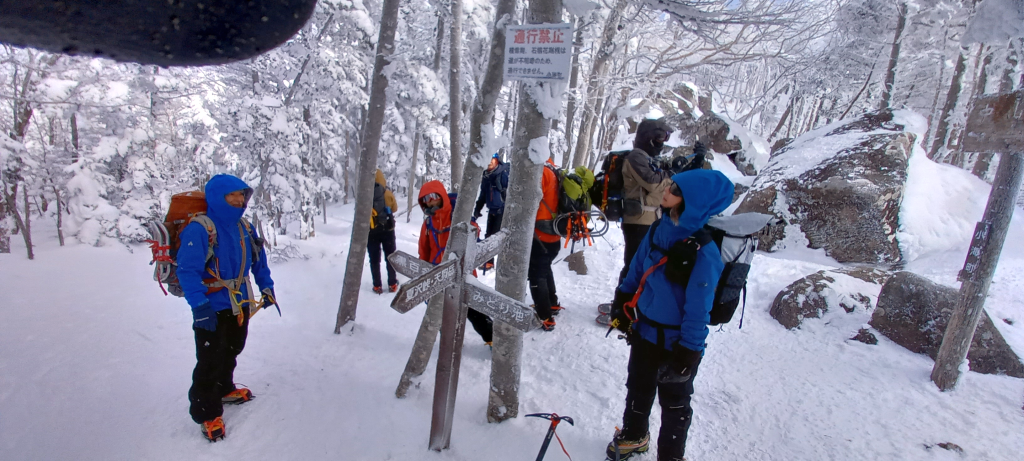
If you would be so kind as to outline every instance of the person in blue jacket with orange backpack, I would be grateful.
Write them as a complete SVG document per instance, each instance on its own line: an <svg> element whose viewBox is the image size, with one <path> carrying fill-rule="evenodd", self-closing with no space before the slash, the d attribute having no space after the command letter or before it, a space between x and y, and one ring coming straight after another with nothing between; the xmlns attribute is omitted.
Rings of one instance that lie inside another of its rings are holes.
<svg viewBox="0 0 1024 461"><path fill-rule="evenodd" d="M205 187L208 219L192 219L181 234L181 243L177 255L177 276L187 301L192 308L197 362L193 372L193 383L189 391L190 415L201 427L202 433L211 441L223 438L226 432L222 417L224 404L240 404L252 399L252 393L244 387L235 387L233 376L237 357L245 346L250 316L261 307L276 305L276 299L262 239L243 215L253 191L245 182L235 176L220 174L210 179ZM248 276L251 271L262 293L262 304L257 304Z"/></svg>
<svg viewBox="0 0 1024 461"><path fill-rule="evenodd" d="M724 268L719 249L703 228L710 218L724 211L731 203L734 191L733 183L720 172L711 170L693 170L671 176L672 183L662 198L663 213L642 241L629 266L628 274L618 288L612 308L612 326L624 332L631 346L628 368L626 405L622 427L607 448L608 459L615 459L616 449L621 460L647 451L649 444L649 417L656 393L662 409L662 423L658 441L658 461L678 461L684 459L687 434L692 418L691 398L694 379L703 356L711 309L719 279Z"/></svg>

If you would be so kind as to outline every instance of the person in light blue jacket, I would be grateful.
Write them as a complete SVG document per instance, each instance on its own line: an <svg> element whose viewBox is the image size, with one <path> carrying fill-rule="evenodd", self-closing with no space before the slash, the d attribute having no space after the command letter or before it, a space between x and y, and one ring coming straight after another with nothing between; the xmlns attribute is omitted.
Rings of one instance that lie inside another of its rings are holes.
<svg viewBox="0 0 1024 461"><path fill-rule="evenodd" d="M703 228L710 218L722 212L731 204L734 188L732 182L720 172L711 170L693 170L671 176L672 183L661 202L664 213L644 238L629 266L628 274L618 288L612 310L612 325L625 333L631 345L628 369L626 406L621 430L607 449L608 458L613 460L617 449L621 460L646 451L649 444L649 417L656 393L662 408L662 425L658 440L658 460L683 460L687 434L692 416L690 402L695 374L703 356L715 290L724 267L718 247Z"/></svg>
<svg viewBox="0 0 1024 461"><path fill-rule="evenodd" d="M239 404L253 399L249 389L235 387L233 376L237 357L245 346L250 315L261 306L277 305L262 238L243 216L253 191L244 181L231 175L221 174L212 177L205 187L207 207L206 218L193 218L183 231L177 257L177 276L193 314L193 328L195 335L197 363L193 373L193 384L189 391L190 415L199 424L204 435L212 441L224 437L225 429L222 418L224 403ZM249 279L251 270L262 296L262 304L258 304Z"/></svg>

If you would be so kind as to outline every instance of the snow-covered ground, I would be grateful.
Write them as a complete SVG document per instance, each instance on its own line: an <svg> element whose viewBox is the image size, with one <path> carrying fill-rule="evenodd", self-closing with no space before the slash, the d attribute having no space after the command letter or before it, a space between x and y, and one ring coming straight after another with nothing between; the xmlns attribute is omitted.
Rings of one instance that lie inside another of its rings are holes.
<svg viewBox="0 0 1024 461"><path fill-rule="evenodd" d="M152 280L146 246L57 246L54 227L41 220L35 223L36 261L26 261L19 236L13 253L0 256L0 460L176 460L180 459L513 460L534 459L548 425L544 420L522 417L500 424L488 424L485 417L490 351L472 330L467 333L451 448L440 454L427 449L435 361L402 401L393 396L423 313L423 306L403 315L389 309L390 295L373 295L366 271L356 320L336 336L333 332L351 220L351 205L328 209L327 224L319 224L314 240L289 241L309 257L271 265L284 316L262 311L255 317L235 377L258 396L252 403L226 409L227 440L208 444L188 416L186 395L195 358L190 311L182 299L164 296ZM775 294L795 279L835 264L819 251L791 249L755 257L743 328L736 321L710 336L707 355L697 378L688 458L694 460L1014 460L1024 445L1024 379L966 373L956 391L942 393L928 380L932 362L881 337L876 347L849 340L868 321L869 313L831 313L805 322L801 330L788 331L767 315ZM553 412L574 417L577 426L561 425L558 432L573 460L600 459L624 408L627 346L594 322L596 304L610 298L621 263L622 239L615 228L586 253L590 275L577 276L561 261L554 267L563 307L556 331L525 334L520 413ZM917 237L909 269L952 286L968 245L961 221L980 218L980 209L940 216L918 213L903 231ZM1024 293L1024 221L1015 218L987 304L997 324L1017 353L1024 354ZM413 254L421 216L414 210L411 224L399 217L399 248ZM969 183L963 203L983 203L987 188ZM963 447L963 456L935 446L948 441ZM658 431L660 411L655 405L651 433ZM546 459L565 459L556 445ZM963 182L966 176L936 167ZM655 460L654 450L640 460ZM493 285L493 272L482 278Z"/></svg>

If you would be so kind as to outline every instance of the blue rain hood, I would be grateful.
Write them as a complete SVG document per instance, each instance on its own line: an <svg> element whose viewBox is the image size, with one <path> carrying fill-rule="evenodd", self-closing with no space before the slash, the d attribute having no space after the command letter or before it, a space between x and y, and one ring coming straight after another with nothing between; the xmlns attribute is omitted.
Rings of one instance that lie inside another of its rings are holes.
<svg viewBox="0 0 1024 461"><path fill-rule="evenodd" d="M218 174L208 181L204 190L208 207L207 214L218 226L219 231L221 227L237 228L237 223L244 214L248 201L252 194L252 190L242 179L226 174ZM226 202L225 195L241 190L245 192L246 197L245 206L238 208L232 206Z"/></svg>
<svg viewBox="0 0 1024 461"><path fill-rule="evenodd" d="M679 218L678 223L674 223L668 215L664 216L653 237L654 244L662 248L669 248L677 241L685 239L704 226L710 218L724 211L732 202L734 191L734 185L725 175L718 171L698 169L677 174L671 177L672 181L676 183L682 192L685 205L684 211Z"/></svg>

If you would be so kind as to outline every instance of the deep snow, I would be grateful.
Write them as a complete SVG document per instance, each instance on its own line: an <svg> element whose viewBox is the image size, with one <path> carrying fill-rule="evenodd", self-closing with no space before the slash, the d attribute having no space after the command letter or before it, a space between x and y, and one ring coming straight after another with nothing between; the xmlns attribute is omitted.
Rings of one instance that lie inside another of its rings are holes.
<svg viewBox="0 0 1024 461"><path fill-rule="evenodd" d="M179 459L534 460L548 422L523 416L499 425L485 422L490 351L472 330L467 332L451 449L439 454L427 449L435 360L403 401L393 395L425 308L402 315L388 308L391 296L373 294L365 271L356 321L332 335L350 227L351 205L329 208L328 224L317 223L316 238L303 242L279 236L279 245L292 244L309 257L271 265L284 316L262 311L253 320L247 347L240 357L235 380L252 388L257 400L225 411L228 439L214 444L206 442L188 416L186 395L194 362L190 312L182 299L164 296L151 278L148 250L143 245L57 246L52 223L35 221L36 261L27 261L18 235L13 254L0 255L0 291L3 301L0 340L0 460L175 460ZM903 349L882 336L876 347L849 340L867 322L870 312L834 313L805 321L802 329L789 332L768 316L768 309L777 292L799 277L837 264L818 251L794 248L755 257L743 329L733 323L711 334L706 359L697 378L688 455L690 460L1013 460L1024 445L1024 379L966 373L956 391L941 394L929 380L932 360ZM577 276L561 261L554 267L564 311L554 332L525 334L520 413L553 412L574 417L577 426L561 425L558 432L574 460L600 459L624 407L627 347L594 323L595 305L610 298L621 263L621 237L615 227L586 252L590 275ZM977 219L981 210L965 210L904 226L903 231L917 236L915 258L907 268L952 286L967 249L961 221ZM1024 296L1016 289L1024 283L1024 223L1015 218L986 307L1011 345L1024 354ZM399 217L398 248L414 254L420 215L415 209L410 223ZM946 184L923 181L908 186L908 197L969 180L966 172L942 170ZM984 203L987 187L960 187L966 203ZM964 448L963 457L935 446L948 441ZM921 168L935 173L935 164L915 162L911 174ZM566 459L555 445L545 459ZM660 412L655 404L651 432L657 431ZM493 272L481 278L493 286ZM653 451L640 460L655 460Z"/></svg>

